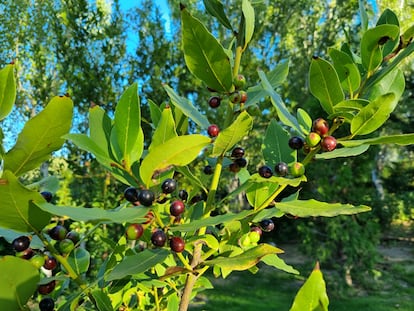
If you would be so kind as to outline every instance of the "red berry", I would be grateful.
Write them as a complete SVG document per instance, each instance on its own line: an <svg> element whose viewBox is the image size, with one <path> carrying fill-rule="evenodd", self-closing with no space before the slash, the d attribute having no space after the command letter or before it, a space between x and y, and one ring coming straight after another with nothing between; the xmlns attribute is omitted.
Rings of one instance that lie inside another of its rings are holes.
<svg viewBox="0 0 414 311"><path fill-rule="evenodd" d="M210 98L208 102L210 107L212 108L216 108L220 106L221 102L221 98L217 96L214 96L210 97Z"/></svg>
<svg viewBox="0 0 414 311"><path fill-rule="evenodd" d="M172 237L170 240L170 248L175 252L181 252L183 251L185 247L185 243L183 239L181 237L175 236L177 237Z"/></svg>
<svg viewBox="0 0 414 311"><path fill-rule="evenodd" d="M333 151L336 147L337 143L336 139L332 136L326 136L322 139L321 143L321 147L323 151L327 151L328 152Z"/></svg>
<svg viewBox="0 0 414 311"><path fill-rule="evenodd" d="M46 295L52 292L54 289L56 285L56 284L55 280L52 280L52 281L46 284L39 285L38 288L38 292L43 295Z"/></svg>
<svg viewBox="0 0 414 311"><path fill-rule="evenodd" d="M133 223L135 224L130 224L127 228L125 234L127 239L130 240L138 240L143 234L144 230L142 225L141 224Z"/></svg>
<svg viewBox="0 0 414 311"><path fill-rule="evenodd" d="M175 200L177 201L173 201L170 205L170 214L173 216L177 216L181 215L184 211L185 210L185 206L183 202L179 200Z"/></svg>
<svg viewBox="0 0 414 311"><path fill-rule="evenodd" d="M317 118L319 119L314 120L312 128L313 131L317 133L321 136L325 136L328 133L329 129L329 125L327 121L322 118Z"/></svg>
<svg viewBox="0 0 414 311"><path fill-rule="evenodd" d="M239 92L240 100L239 99L240 103L245 103L247 100L248 99L247 92L243 91L241 91Z"/></svg>
<svg viewBox="0 0 414 311"><path fill-rule="evenodd" d="M167 238L165 232L159 229L152 234L151 238L151 242L152 242L154 246L160 247L164 246L165 243Z"/></svg>
<svg viewBox="0 0 414 311"><path fill-rule="evenodd" d="M220 131L218 126L215 124L213 124L209 126L207 130L209 136L212 137L217 137Z"/></svg>
<svg viewBox="0 0 414 311"><path fill-rule="evenodd" d="M43 265L44 268L48 270L54 270L57 266L57 261L54 257L48 256L47 257Z"/></svg>

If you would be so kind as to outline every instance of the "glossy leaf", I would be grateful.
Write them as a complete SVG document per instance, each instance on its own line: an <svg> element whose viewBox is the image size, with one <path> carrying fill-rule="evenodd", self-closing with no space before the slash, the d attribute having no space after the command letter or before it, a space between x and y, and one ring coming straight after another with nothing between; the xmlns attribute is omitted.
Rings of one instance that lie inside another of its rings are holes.
<svg viewBox="0 0 414 311"><path fill-rule="evenodd" d="M268 244L260 244L252 248L239 255L232 257L220 257L210 260L203 262L207 265L211 266L216 265L223 269L228 269L232 271L241 271L246 270L254 266L265 256L270 254L274 254L283 253L282 249L275 247Z"/></svg>
<svg viewBox="0 0 414 311"><path fill-rule="evenodd" d="M98 309L98 311L109 311L114 310L111 303L111 300L105 292L101 289L96 289L91 292L96 304L96 306Z"/></svg>
<svg viewBox="0 0 414 311"><path fill-rule="evenodd" d="M9 64L0 70L0 121L4 119L12 110L16 97L16 85L14 73L14 64Z"/></svg>
<svg viewBox="0 0 414 311"><path fill-rule="evenodd" d="M223 91L226 92L231 91L232 85L232 72L229 58L222 45L217 40L198 19L192 16L187 9L181 9L182 33L182 45L186 64L191 73L199 79L205 82L207 86L219 92Z"/></svg>
<svg viewBox="0 0 414 311"><path fill-rule="evenodd" d="M316 159L332 159L340 157L346 157L357 156L367 151L369 147L369 145L361 145L357 147L342 148L338 148L330 152L326 152L317 154L315 156Z"/></svg>
<svg viewBox="0 0 414 311"><path fill-rule="evenodd" d="M271 266L283 271L294 274L299 274L299 271L298 271L291 266L285 263L286 262L275 254L271 254L263 257L261 261L267 265Z"/></svg>
<svg viewBox="0 0 414 311"><path fill-rule="evenodd" d="M39 203L44 202L43 197L36 191L29 190L20 183L14 174L6 170L0 180L0 226L6 228L22 232L30 232L42 230L50 221L50 214L43 211L33 204L30 203Z"/></svg>
<svg viewBox="0 0 414 311"><path fill-rule="evenodd" d="M254 209L261 207L264 202L278 189L279 185L276 183L267 182L263 182L261 183L255 183L250 187L246 191L246 196L249 203Z"/></svg>
<svg viewBox="0 0 414 311"><path fill-rule="evenodd" d="M361 27L363 32L365 32L367 30L368 26L368 15L364 5L365 1L361 0L358 1L359 5L359 10L361 22Z"/></svg>
<svg viewBox="0 0 414 311"><path fill-rule="evenodd" d="M188 117L203 129L207 129L210 124L210 123L206 117L198 110L194 107L190 100L180 96L174 92L174 90L167 85L164 85L164 88L170 98L172 104L177 107Z"/></svg>
<svg viewBox="0 0 414 311"><path fill-rule="evenodd" d="M335 113L347 111L348 112L359 112L363 107L367 106L370 102L370 101L363 99L346 99L342 101L335 105L334 109Z"/></svg>
<svg viewBox="0 0 414 311"><path fill-rule="evenodd" d="M35 168L48 159L53 151L58 150L64 143L62 136L69 132L71 126L72 118L73 102L69 97L63 96L55 96L49 103L40 113L28 121L19 135L16 143L12 149L8 151L4 158L5 164L5 169L12 171L17 176Z"/></svg>
<svg viewBox="0 0 414 311"><path fill-rule="evenodd" d="M405 89L405 78L403 72L398 67L388 74L382 79L372 86L370 90L369 97L370 99L374 99L384 94L389 93L393 93L397 96L395 100L398 100L402 95Z"/></svg>
<svg viewBox="0 0 414 311"><path fill-rule="evenodd" d="M172 138L177 137L174 118L173 117L172 111L170 107L166 107L162 112L160 120L158 125L153 135L151 140L151 144L148 149L149 151L156 146L164 143Z"/></svg>
<svg viewBox="0 0 414 311"><path fill-rule="evenodd" d="M262 146L262 151L265 162L268 165L272 168L279 162L291 163L296 161L296 152L289 147L288 142L291 136L279 123L272 119L266 130L265 135Z"/></svg>
<svg viewBox="0 0 414 311"><path fill-rule="evenodd" d="M162 262L166 259L170 252L164 249L157 249L153 250L149 249L146 249L141 252L135 255L128 256L124 257L122 261L114 267L114 269L108 273L105 279L108 281L111 281L124 278L124 277L141 273L145 272L149 269L157 264Z"/></svg>
<svg viewBox="0 0 414 311"><path fill-rule="evenodd" d="M89 136L92 141L99 147L99 149L103 151L102 153L105 157L110 158L109 150L110 136L112 125L112 121L102 108L98 106L95 106L89 109Z"/></svg>
<svg viewBox="0 0 414 311"><path fill-rule="evenodd" d="M383 125L385 121L389 118L391 112L393 111L397 104L396 97L394 93L388 93L379 97L374 100L369 104L362 109L360 111L354 118L351 123L351 132L354 136L359 135L364 135L369 134L376 130Z"/></svg>
<svg viewBox="0 0 414 311"><path fill-rule="evenodd" d="M338 103L344 100L344 95L338 75L334 67L327 61L318 57L314 57L311 62L309 74L309 87L312 94L319 100L322 107L328 114L333 114L333 107Z"/></svg>
<svg viewBox="0 0 414 311"><path fill-rule="evenodd" d="M130 163L131 153L136 146L138 139L141 123L141 117L138 94L138 86L136 82L125 90L115 108L114 123L114 130L115 128L117 142L124 159L127 163Z"/></svg>
<svg viewBox="0 0 414 311"><path fill-rule="evenodd" d="M155 102L150 99L148 99L148 102L150 110L150 114L153 128L156 128L158 124L161 117L162 112L161 107L158 106Z"/></svg>
<svg viewBox="0 0 414 311"><path fill-rule="evenodd" d="M224 11L224 9L223 5L220 1L216 0L203 0L203 2L207 12L211 15L217 18L218 21L225 27L233 31L231 24Z"/></svg>
<svg viewBox="0 0 414 311"><path fill-rule="evenodd" d="M382 62L383 58L382 49L383 41L389 38L392 40L396 39L399 34L399 27L395 25L383 24L370 29L365 32L361 40L361 54L362 64L368 72L372 72L379 67Z"/></svg>
<svg viewBox="0 0 414 311"><path fill-rule="evenodd" d="M308 113L304 110L300 108L298 108L297 113L297 119L301 130L306 136L311 131L312 127L312 119Z"/></svg>
<svg viewBox="0 0 414 311"><path fill-rule="evenodd" d="M343 89L347 90L351 93L356 91L359 87L361 82L360 74L357 66L349 55L339 50L331 48L329 50L329 54L333 62L334 67L338 75L339 80Z"/></svg>
<svg viewBox="0 0 414 311"><path fill-rule="evenodd" d="M77 274L80 275L87 272L89 268L90 262L90 253L86 250L82 248L75 248L69 255L67 258L68 262Z"/></svg>
<svg viewBox="0 0 414 311"><path fill-rule="evenodd" d="M268 96L270 96L272 104L276 108L277 114L283 124L289 126L295 130L298 134L302 134L301 133L300 127L295 117L291 115L280 96L276 92L273 87L270 83L267 77L264 72L259 70L258 73L261 80L261 84L263 88L267 93Z"/></svg>
<svg viewBox="0 0 414 311"><path fill-rule="evenodd" d="M382 12L382 13L377 22L377 25L386 24L391 24L400 27L399 21L397 15L391 10L387 8ZM383 56L386 56L396 49L399 43L400 39L398 35L394 40L388 40L383 47Z"/></svg>
<svg viewBox="0 0 414 311"><path fill-rule="evenodd" d="M140 175L143 182L148 186L151 184L151 180L157 175L162 172L169 169L173 166L184 166L190 163L198 156L202 149L210 143L210 138L199 134L195 134L191 135L187 135L175 137L162 144L155 147L149 152L142 162L140 168Z"/></svg>
<svg viewBox="0 0 414 311"><path fill-rule="evenodd" d="M43 202L45 203L35 203L39 208L44 211L58 216L64 217L68 217L75 221L94 222L111 222L115 223L132 222L144 222L147 220L145 216L148 211L142 208L138 207L130 207L117 210L107 210L100 208L87 208L79 207L63 206L59 206Z"/></svg>
<svg viewBox="0 0 414 311"><path fill-rule="evenodd" d="M414 144L414 134L403 134L399 135L395 135L383 136L365 139L357 140L341 140L340 142L343 146L348 147L354 147L364 145L390 144L405 145L409 145Z"/></svg>
<svg viewBox="0 0 414 311"><path fill-rule="evenodd" d="M289 214L300 217L313 217L317 216L332 217L340 215L350 215L358 213L370 211L371 209L370 207L363 205L358 206L354 206L350 204L332 203L321 202L313 199L308 200L298 200L278 202L275 207L287 214Z"/></svg>
<svg viewBox="0 0 414 311"><path fill-rule="evenodd" d="M267 208L260 211L260 212L256 214L252 220L252 222L257 223L264 219L269 219L274 217L279 218L285 215L284 214L284 213L276 208Z"/></svg>
<svg viewBox="0 0 414 311"><path fill-rule="evenodd" d="M5 256L0 258L0 305L2 310L25 310L25 306L27 302L34 293L38 285L38 282L40 278L39 271L30 261L18 258L14 256Z"/></svg>
<svg viewBox="0 0 414 311"><path fill-rule="evenodd" d="M319 268L319 264L317 263L314 269L309 277L300 289L297 294L294 301L290 311L314 311L318 310L323 311L328 311L329 300L326 291L326 286L323 277L322 273Z"/></svg>
<svg viewBox="0 0 414 311"><path fill-rule="evenodd" d="M221 131L214 142L213 150L210 156L214 157L222 155L231 149L246 136L247 136L253 126L253 120L249 114L244 110L229 127Z"/></svg>
<svg viewBox="0 0 414 311"><path fill-rule="evenodd" d="M248 44L251 40L253 36L255 23L255 18L254 9L251 4L249 0L242 0L242 9L244 20L244 27L245 25L244 34L244 45L243 49L247 49L246 48Z"/></svg>

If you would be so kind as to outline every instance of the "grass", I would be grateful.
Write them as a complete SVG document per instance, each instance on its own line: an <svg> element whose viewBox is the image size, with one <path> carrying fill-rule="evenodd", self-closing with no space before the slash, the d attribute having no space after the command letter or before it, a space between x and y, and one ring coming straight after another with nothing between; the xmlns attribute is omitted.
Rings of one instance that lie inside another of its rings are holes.
<svg viewBox="0 0 414 311"><path fill-rule="evenodd" d="M288 311L298 290L310 272L309 264L301 264L299 267L295 265L301 272L301 276L296 276L281 272L263 265L258 273L254 275L248 272L233 272L226 280L218 279L213 280L214 289L203 292L199 298L191 307L190 311L211 311L215 310L240 311L273 310ZM364 291L353 288L347 288L339 295L329 293L330 281L335 281L333 274L325 277L330 298L329 310L338 311L362 310L367 311L388 311L392 310L405 311L414 311L414 255L407 261L389 262L379 265L380 275L372 291Z"/></svg>

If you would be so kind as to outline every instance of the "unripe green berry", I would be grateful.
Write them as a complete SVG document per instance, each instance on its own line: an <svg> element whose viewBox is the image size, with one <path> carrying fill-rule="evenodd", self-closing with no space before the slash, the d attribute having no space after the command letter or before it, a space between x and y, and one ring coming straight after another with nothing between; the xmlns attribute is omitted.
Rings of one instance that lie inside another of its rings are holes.
<svg viewBox="0 0 414 311"><path fill-rule="evenodd" d="M292 164L290 168L290 174L295 177L299 177L304 175L305 173L305 166L300 162L296 162Z"/></svg>
<svg viewBox="0 0 414 311"><path fill-rule="evenodd" d="M244 76L245 75L239 74L238 73L237 77L234 78L233 83L236 89L240 89L244 88L246 84L246 80Z"/></svg>
<svg viewBox="0 0 414 311"><path fill-rule="evenodd" d="M321 139L320 135L315 132L311 132L307 135L306 140L306 144L311 147L315 147L316 146L320 143Z"/></svg>

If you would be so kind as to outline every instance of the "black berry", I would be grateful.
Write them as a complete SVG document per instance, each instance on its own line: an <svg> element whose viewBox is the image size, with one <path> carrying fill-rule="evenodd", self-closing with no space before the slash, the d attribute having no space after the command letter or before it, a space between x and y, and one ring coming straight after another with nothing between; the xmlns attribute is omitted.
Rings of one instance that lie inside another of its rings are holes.
<svg viewBox="0 0 414 311"><path fill-rule="evenodd" d="M150 190L144 189L146 190L141 190L139 193L138 199L141 204L148 207L152 205L153 201L155 200L155 196L153 192Z"/></svg>
<svg viewBox="0 0 414 311"><path fill-rule="evenodd" d="M213 174L213 172L214 172L212 167L210 165L206 165L203 170L204 174L209 175Z"/></svg>
<svg viewBox="0 0 414 311"><path fill-rule="evenodd" d="M51 256L47 256L43 265L44 268L48 270L54 270L57 266L57 260L53 257Z"/></svg>
<svg viewBox="0 0 414 311"><path fill-rule="evenodd" d="M177 186L177 182L173 179L169 178L165 180L164 180L161 186L162 192L166 194L169 194L175 191Z"/></svg>
<svg viewBox="0 0 414 311"><path fill-rule="evenodd" d="M301 137L295 136L290 138L288 143L290 148L297 150L301 149L303 147L304 143L303 139Z"/></svg>
<svg viewBox="0 0 414 311"><path fill-rule="evenodd" d="M210 98L208 102L210 107L212 108L216 108L220 106L221 102L221 98L217 96L214 96L210 97Z"/></svg>
<svg viewBox="0 0 414 311"><path fill-rule="evenodd" d="M277 175L282 176L282 177L287 175L289 171L289 169L288 165L284 162L281 162L276 164L274 170Z"/></svg>
<svg viewBox="0 0 414 311"><path fill-rule="evenodd" d="M236 147L232 150L231 157L236 158L242 158L245 154L245 150L243 148L239 147Z"/></svg>
<svg viewBox="0 0 414 311"><path fill-rule="evenodd" d="M238 158L234 160L234 164L235 163L241 168L247 167L246 166L247 164L247 160L244 158Z"/></svg>
<svg viewBox="0 0 414 311"><path fill-rule="evenodd" d="M46 202L50 203L53 197L53 194L51 192L47 191L42 191L44 192L40 192L40 193L46 201Z"/></svg>
<svg viewBox="0 0 414 311"><path fill-rule="evenodd" d="M39 307L40 311L53 311L55 306L54 300L53 299L49 297L44 297L39 303Z"/></svg>
<svg viewBox="0 0 414 311"><path fill-rule="evenodd" d="M153 233L151 237L151 242L152 242L154 246L160 247L164 246L167 238L165 232L159 229L154 232Z"/></svg>
<svg viewBox="0 0 414 311"><path fill-rule="evenodd" d="M170 214L173 216L177 216L181 215L184 211L185 210L185 206L183 202L179 200L175 200L177 201L173 201L170 205Z"/></svg>
<svg viewBox="0 0 414 311"><path fill-rule="evenodd" d="M261 166L258 170L259 175L264 178L268 178L272 177L273 173L271 168L269 166L263 165L265 166Z"/></svg>
<svg viewBox="0 0 414 311"><path fill-rule="evenodd" d="M265 219L261 221L260 224L261 229L266 232L270 232L270 231L274 230L275 226L273 221L270 219Z"/></svg>
<svg viewBox="0 0 414 311"><path fill-rule="evenodd" d="M124 198L128 201L133 203L138 201L138 198L139 192L136 188L132 187L129 187L125 189L124 194Z"/></svg>
<svg viewBox="0 0 414 311"><path fill-rule="evenodd" d="M183 189L181 189L178 194L178 195L181 200L185 201L188 199L188 195L189 196L187 191Z"/></svg>
<svg viewBox="0 0 414 311"><path fill-rule="evenodd" d="M175 236L177 237L172 237L170 240L170 248L175 252L181 252L183 251L185 247L185 243L183 239L180 237L179 237Z"/></svg>
<svg viewBox="0 0 414 311"><path fill-rule="evenodd" d="M74 244L77 244L80 240L80 234L78 232L74 231L71 231L67 233L66 238L73 241Z"/></svg>
<svg viewBox="0 0 414 311"><path fill-rule="evenodd" d="M240 166L235 162L231 163L229 166L229 170L234 173L238 173L240 170Z"/></svg>
<svg viewBox="0 0 414 311"><path fill-rule="evenodd" d="M67 230L64 226L60 225L56 225L56 226L50 229L48 233L51 238L55 240L60 240L58 241L65 239L67 234Z"/></svg>
<svg viewBox="0 0 414 311"><path fill-rule="evenodd" d="M20 236L12 241L12 245L13 249L17 252L21 252L27 249L28 249L29 245L30 245L30 241L29 237L25 236Z"/></svg>

